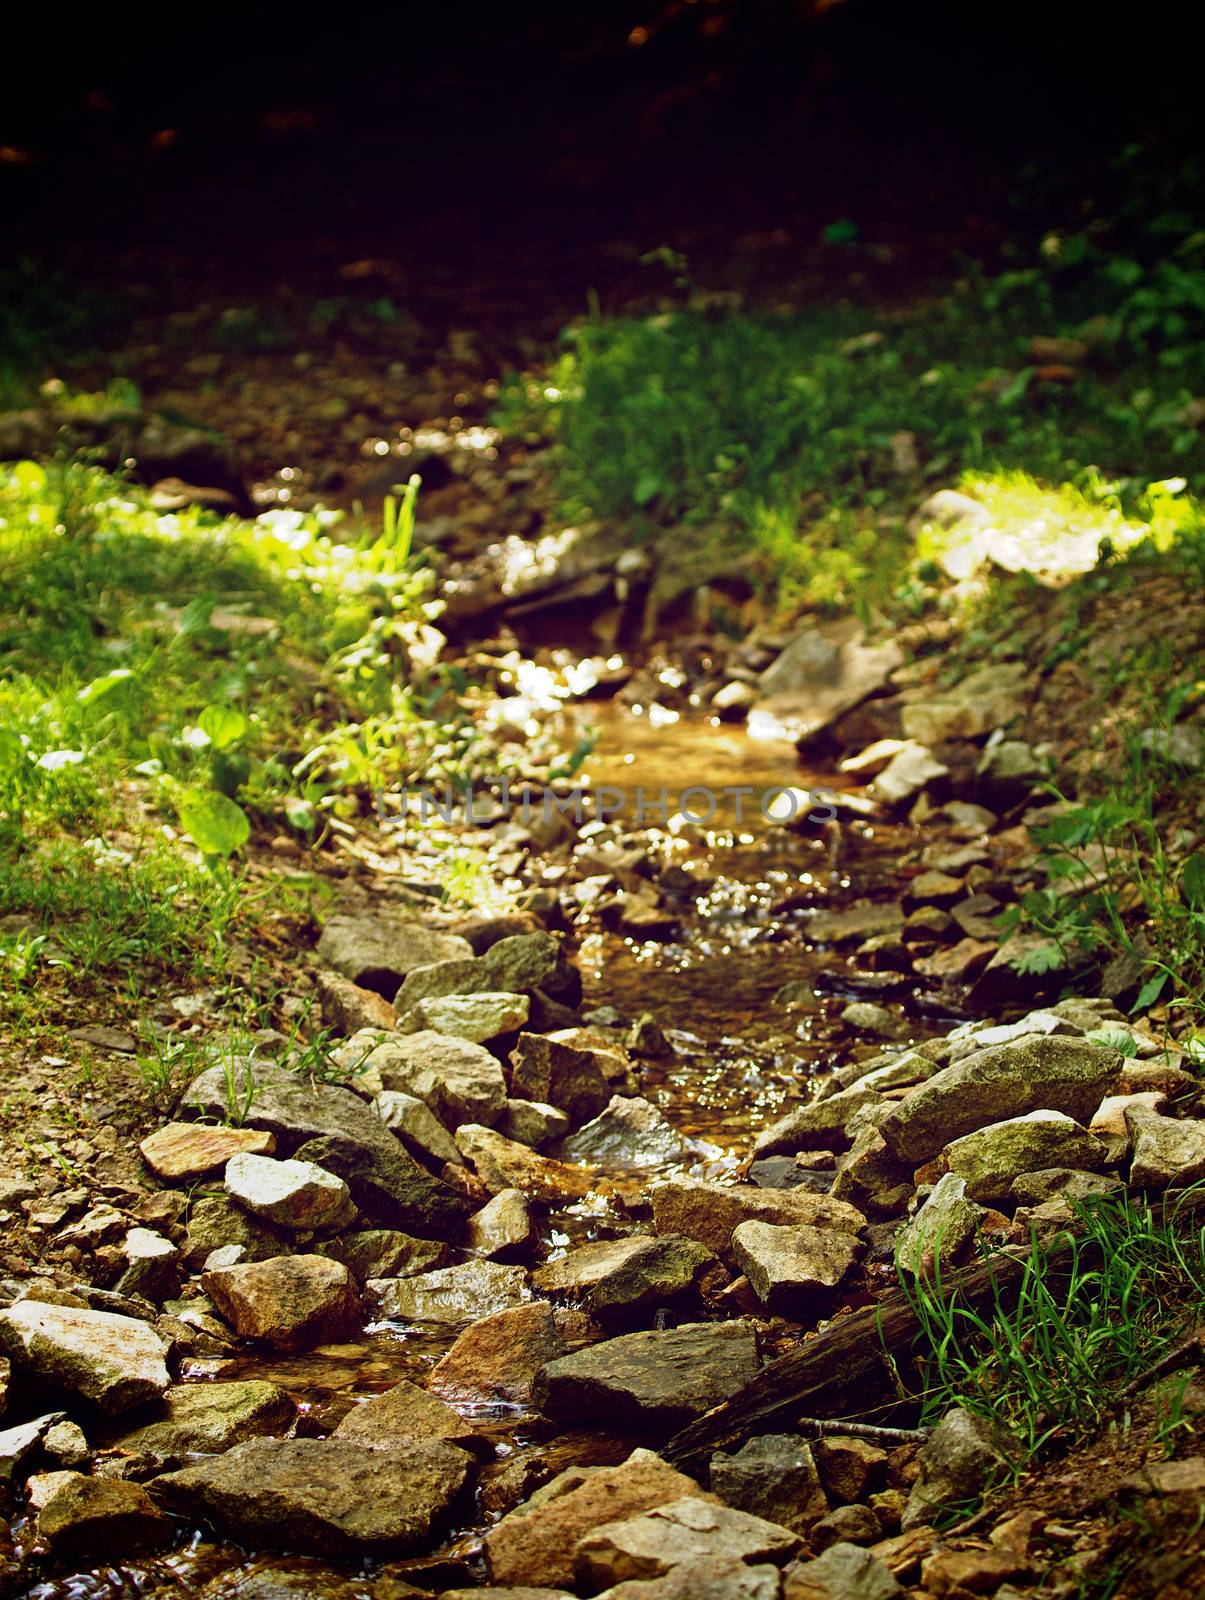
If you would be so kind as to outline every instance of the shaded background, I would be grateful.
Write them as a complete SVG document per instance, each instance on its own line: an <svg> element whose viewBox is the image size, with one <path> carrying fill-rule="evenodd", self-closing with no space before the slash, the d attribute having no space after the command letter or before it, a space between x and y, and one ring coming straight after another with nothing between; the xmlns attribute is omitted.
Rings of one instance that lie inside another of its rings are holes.
<svg viewBox="0 0 1205 1600"><path fill-rule="evenodd" d="M18 247L100 275L129 252L179 253L200 263L273 261L284 251L355 253L394 247L442 258L553 238L582 245L627 234L650 244L693 229L700 240L745 226L786 228L805 240L836 220L853 219L865 237L905 248L904 273L944 267L963 242L989 254L1020 214L1052 215L1109 191L1109 159L1133 140L1163 152L1171 168L1194 140L1196 55L1173 6L1162 3L1115 13L1103 6L969 5L943 0L743 0L563 4L531 0L521 6L329 7L315 19L285 5L95 8L67 18L42 6L6 25L14 50L0 114L0 201Z"/></svg>

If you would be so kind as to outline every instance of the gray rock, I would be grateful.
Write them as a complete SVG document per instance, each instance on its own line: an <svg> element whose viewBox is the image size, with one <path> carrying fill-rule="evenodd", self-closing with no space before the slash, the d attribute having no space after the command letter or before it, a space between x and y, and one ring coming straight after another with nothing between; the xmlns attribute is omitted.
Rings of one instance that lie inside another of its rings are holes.
<svg viewBox="0 0 1205 1600"><path fill-rule="evenodd" d="M836 1543L813 1559L793 1564L785 1573L784 1600L904 1600L905 1592L887 1565L870 1551L849 1543Z"/></svg>
<svg viewBox="0 0 1205 1600"><path fill-rule="evenodd" d="M446 1265L448 1248L441 1242L420 1239L396 1230L367 1230L320 1244L315 1252L345 1264L361 1287L370 1279L400 1277L431 1270Z"/></svg>
<svg viewBox="0 0 1205 1600"><path fill-rule="evenodd" d="M242 1337L263 1341L280 1350L297 1351L347 1331L357 1316L358 1302L350 1272L342 1263L317 1255L297 1255L204 1272L201 1285L224 1317Z"/></svg>
<svg viewBox="0 0 1205 1600"><path fill-rule="evenodd" d="M398 1031L406 1035L427 1030L476 1043L483 1043L517 1031L527 1023L531 1004L528 995L491 992L422 998L409 1007L399 1018Z"/></svg>
<svg viewBox="0 0 1205 1600"><path fill-rule="evenodd" d="M127 1264L116 1285L117 1292L123 1295L141 1295L152 1301L161 1302L178 1294L180 1288L179 1249L169 1239L150 1229L136 1227L130 1229L122 1245L122 1254Z"/></svg>
<svg viewBox="0 0 1205 1600"><path fill-rule="evenodd" d="M874 799L892 807L902 806L933 784L949 775L950 768L936 758L928 746L909 740L892 758L888 765L873 779L866 792Z"/></svg>
<svg viewBox="0 0 1205 1600"><path fill-rule="evenodd" d="M520 1098L508 1098L496 1126L498 1132L508 1139L538 1150L567 1134L570 1126L568 1115L556 1107Z"/></svg>
<svg viewBox="0 0 1205 1600"><path fill-rule="evenodd" d="M1001 1440L988 1421L956 1406L946 1413L918 1454L919 1475L906 1504L901 1521L904 1530L935 1521L943 1507L967 1508L982 1494L992 1478L1008 1467L1008 1458Z"/></svg>
<svg viewBox="0 0 1205 1600"><path fill-rule="evenodd" d="M626 1170L660 1166L684 1160L688 1152L683 1137L653 1104L644 1098L614 1095L601 1113L563 1141L555 1152L559 1159L607 1168Z"/></svg>
<svg viewBox="0 0 1205 1600"><path fill-rule="evenodd" d="M1151 728L1142 731L1138 739L1141 748L1168 763L1193 772L1200 771L1205 765L1205 734L1200 727L1187 724L1179 724L1169 729Z"/></svg>
<svg viewBox="0 0 1205 1600"><path fill-rule="evenodd" d="M228 1161L223 1182L229 1196L246 1211L274 1225L293 1231L333 1231L347 1226L355 1219L356 1211L345 1182L311 1162L295 1160L279 1160L255 1154L238 1154Z"/></svg>
<svg viewBox="0 0 1205 1600"><path fill-rule="evenodd" d="M147 1323L122 1315L26 1300L0 1311L0 1354L54 1387L74 1393L112 1415L158 1398L167 1390L170 1381L166 1365L167 1345Z"/></svg>
<svg viewBox="0 0 1205 1600"><path fill-rule="evenodd" d="M0 1431L0 1483L12 1485L26 1461L43 1442L52 1428L64 1419L65 1413L57 1410Z"/></svg>
<svg viewBox="0 0 1205 1600"><path fill-rule="evenodd" d="M481 958L441 960L414 970L407 976L396 1000L400 1011L422 998L492 991L497 992L531 994L536 990L567 1006L577 1006L581 996L581 977L563 952L556 936L540 932L510 936L496 941Z"/></svg>
<svg viewBox="0 0 1205 1600"><path fill-rule="evenodd" d="M435 1115L421 1099L403 1090L384 1090L375 1096L373 1103L374 1110L388 1128L397 1135L405 1147L418 1159L432 1161L442 1165L448 1162L461 1166L463 1160L453 1138Z"/></svg>
<svg viewBox="0 0 1205 1600"><path fill-rule="evenodd" d="M982 1207L966 1197L966 1180L952 1172L942 1176L916 1214L901 1231L896 1240L896 1259L899 1270L915 1277L928 1277L938 1264L945 1268L956 1260L963 1247L972 1239L984 1213Z"/></svg>
<svg viewBox="0 0 1205 1600"><path fill-rule="evenodd" d="M283 1230L272 1227L245 1213L226 1195L202 1195L193 1201L189 1215L184 1256L185 1264L194 1270L202 1266L214 1251L241 1248L246 1260L265 1260L288 1252L291 1247L289 1235Z"/></svg>
<svg viewBox="0 0 1205 1600"><path fill-rule="evenodd" d="M806 1318L823 1308L854 1265L862 1250L858 1240L850 1234L816 1227L781 1225L752 1220L739 1224L732 1234L732 1247L737 1260L759 1300L771 1314Z"/></svg>
<svg viewBox="0 0 1205 1600"><path fill-rule="evenodd" d="M251 1438L287 1432L295 1418L294 1406L282 1389L260 1379L175 1385L166 1392L156 1417L114 1441L114 1448L127 1454L148 1457L164 1463L194 1453L219 1454Z"/></svg>
<svg viewBox="0 0 1205 1600"><path fill-rule="evenodd" d="M1205 1120L1175 1120L1145 1111L1133 1110L1126 1113L1126 1121L1133 1143L1133 1158L1129 1180L1133 1186L1154 1190L1190 1185L1205 1178Z"/></svg>
<svg viewBox="0 0 1205 1600"><path fill-rule="evenodd" d="M481 1045L427 1030L406 1036L394 1036L379 1044L367 1058L366 1067L378 1074L384 1090L405 1092L421 1100L448 1130L467 1122L491 1125L497 1121L506 1103L506 1085L500 1061Z"/></svg>
<svg viewBox="0 0 1205 1600"><path fill-rule="evenodd" d="M765 1435L753 1438L734 1453L717 1452L711 1459L710 1487L727 1504L802 1534L829 1511L828 1503L809 1444L796 1435Z"/></svg>
<svg viewBox="0 0 1205 1600"><path fill-rule="evenodd" d="M344 1439L253 1440L217 1457L154 1480L151 1489L157 1500L191 1518L201 1515L231 1537L255 1549L274 1548L337 1556L400 1555L423 1549L446 1520L471 1477L471 1458L465 1451L442 1441L411 1441L401 1448L368 1449Z"/></svg>
<svg viewBox="0 0 1205 1600"><path fill-rule="evenodd" d="M929 1159L950 1142L989 1124L1045 1108L1059 1111L1086 1124L1120 1070L1123 1058L1114 1050L1077 1039L1027 1036L1014 1042L981 1050L946 1068L909 1093L878 1124L879 1133L898 1158L918 1164Z"/></svg>
<svg viewBox="0 0 1205 1600"><path fill-rule="evenodd" d="M1022 714L1030 688L1030 669L1024 662L1004 662L979 668L950 688L926 694L924 698L905 706L900 715L904 736L929 746L977 738L1009 724Z"/></svg>
<svg viewBox="0 0 1205 1600"><path fill-rule="evenodd" d="M377 1301L381 1318L406 1322L430 1322L456 1325L467 1323L531 1299L527 1273L522 1267L501 1265L492 1261L471 1260L456 1265L402 1279L370 1280L366 1289Z"/></svg>
<svg viewBox="0 0 1205 1600"><path fill-rule="evenodd" d="M567 1295L582 1302L601 1322L631 1321L665 1306L696 1296L702 1278L718 1266L713 1256L696 1242L671 1236L657 1238L635 1236L574 1247L563 1257L540 1268L533 1276L533 1285L542 1293Z"/></svg>
<svg viewBox="0 0 1205 1600"><path fill-rule="evenodd" d="M853 1236L865 1226L865 1216L852 1205L806 1189L766 1190L749 1185L674 1178L651 1191L655 1232L694 1239L720 1258L731 1257L732 1231L744 1221L755 1220L774 1224L832 1229Z"/></svg>
<svg viewBox="0 0 1205 1600"><path fill-rule="evenodd" d="M1014 1179L1021 1173L1061 1166L1097 1173L1109 1165L1109 1149L1074 1120L1056 1112L1041 1110L988 1125L949 1143L943 1157L950 1172L964 1179L969 1198L989 1205L1007 1198Z"/></svg>
<svg viewBox="0 0 1205 1600"><path fill-rule="evenodd" d="M325 963L356 984L392 1000L409 972L432 962L472 958L472 947L464 938L397 916L381 912L365 915L334 915L326 921L318 946L318 955Z"/></svg>
<svg viewBox="0 0 1205 1600"><path fill-rule="evenodd" d="M463 1196L420 1167L365 1103L350 1090L329 1085L310 1085L274 1067L250 1066L235 1070L235 1092L246 1106L244 1122L275 1133L283 1153L309 1160L347 1182L354 1203L375 1220L423 1235L441 1238L455 1237L470 1208ZM194 1080L185 1093L185 1102L207 1115L223 1116L229 1089L223 1068L215 1067Z"/></svg>
<svg viewBox="0 0 1205 1600"><path fill-rule="evenodd" d="M1008 1198L1024 1206L1039 1206L1055 1198L1061 1198L1070 1202L1080 1201L1122 1188L1121 1179L1111 1174L1096 1174L1068 1168L1041 1169L1019 1174L1010 1187Z"/></svg>
<svg viewBox="0 0 1205 1600"><path fill-rule="evenodd" d="M674 1328L621 1335L548 1363L537 1375L533 1389L534 1404L546 1415L557 1420L607 1421L608 1425L634 1424L639 1427L672 1430L697 1417L731 1395L753 1377L759 1368L756 1334L741 1321L712 1324L689 1324Z"/></svg>
<svg viewBox="0 0 1205 1600"><path fill-rule="evenodd" d="M468 1220L466 1239L467 1248L491 1260L510 1261L526 1256L535 1241L536 1231L526 1196L516 1188L501 1191Z"/></svg>
<svg viewBox="0 0 1205 1600"><path fill-rule="evenodd" d="M760 698L749 711L751 730L805 742L885 685L890 674L903 660L902 653L895 642L866 646L861 629L850 619L810 627L797 634L759 679Z"/></svg>
<svg viewBox="0 0 1205 1600"><path fill-rule="evenodd" d="M809 1531L809 1547L818 1554L838 1543L849 1543L862 1546L872 1544L881 1539L883 1534L883 1523L875 1510L867 1505L853 1503L841 1505L817 1521Z"/></svg>
<svg viewBox="0 0 1205 1600"><path fill-rule="evenodd" d="M847 1129L853 1115L867 1107L886 1110L890 1104L876 1089L863 1083L856 1083L850 1087L789 1112L763 1131L755 1141L755 1154L759 1157L816 1149L846 1150L852 1141Z"/></svg>
<svg viewBox="0 0 1205 1600"><path fill-rule="evenodd" d="M603 1524L577 1542L573 1564L580 1586L593 1592L615 1583L657 1579L682 1563L713 1559L735 1559L750 1564L784 1565L799 1548L800 1537L788 1529L751 1514L695 1497L687 1497L655 1508L639 1516Z"/></svg>
<svg viewBox="0 0 1205 1600"><path fill-rule="evenodd" d="M546 1035L521 1033L511 1056L511 1087L515 1093L531 1100L558 1106L576 1124L588 1122L604 1111L611 1099L611 1088L595 1050L577 1048Z"/></svg>

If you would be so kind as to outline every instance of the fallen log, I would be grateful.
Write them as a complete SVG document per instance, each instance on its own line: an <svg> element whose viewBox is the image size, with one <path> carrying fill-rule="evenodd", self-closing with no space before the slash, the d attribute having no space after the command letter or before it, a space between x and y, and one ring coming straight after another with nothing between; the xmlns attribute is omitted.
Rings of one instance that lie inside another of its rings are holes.
<svg viewBox="0 0 1205 1600"><path fill-rule="evenodd" d="M838 1319L809 1341L771 1362L732 1397L677 1433L662 1452L674 1464L692 1463L716 1450L734 1448L755 1432L800 1415L829 1419L862 1410L897 1391L897 1356L904 1356L922 1327L909 1299L899 1290L878 1303ZM1012 1247L994 1252L988 1259L943 1278L943 1290L969 1309L979 1310L1018 1285L1031 1253L1029 1247ZM1074 1242L1064 1233L1046 1252L1048 1261L1070 1255Z"/></svg>

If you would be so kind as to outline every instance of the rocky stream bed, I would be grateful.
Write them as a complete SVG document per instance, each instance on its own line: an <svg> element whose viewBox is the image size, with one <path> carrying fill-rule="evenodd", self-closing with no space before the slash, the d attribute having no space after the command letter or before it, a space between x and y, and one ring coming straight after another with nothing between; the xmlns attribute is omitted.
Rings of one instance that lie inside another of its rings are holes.
<svg viewBox="0 0 1205 1600"><path fill-rule="evenodd" d="M140 1184L9 1183L3 1205L53 1246L40 1276L4 1282L0 1340L8 1381L0 1472L15 1494L3 1592L40 1599L145 1596L398 1600L410 1594L597 1595L613 1600L888 1600L897 1595L1025 1594L1068 1550L1054 1519L1013 1509L994 1528L938 1533L943 1508L972 1502L1005 1459L989 1426L956 1408L931 1432L889 1383L873 1308L901 1306L897 1282L975 1258L975 1236L1015 1244L1070 1223L1068 1201L1122 1185L1159 1192L1205 1172L1205 1123L1190 1116L1198 1087L1176 1051L1099 998L1049 1003L1000 959L987 921L1032 869L1022 819L1034 802L1025 773L979 755L980 774L959 786L905 743L844 772L801 770L793 746L686 715L658 723L609 705L585 773L594 785L809 790L791 820L710 818L498 821L470 831L527 886L512 910L466 918L390 878L360 875L324 927L313 978L341 1042L322 1076L295 1072L278 1037L254 1057L219 1060L188 1087L172 1120L143 1140ZM1144 1468L1120 1494L1200 1495L1200 1460ZM908 1339L891 1352L906 1372Z"/></svg>

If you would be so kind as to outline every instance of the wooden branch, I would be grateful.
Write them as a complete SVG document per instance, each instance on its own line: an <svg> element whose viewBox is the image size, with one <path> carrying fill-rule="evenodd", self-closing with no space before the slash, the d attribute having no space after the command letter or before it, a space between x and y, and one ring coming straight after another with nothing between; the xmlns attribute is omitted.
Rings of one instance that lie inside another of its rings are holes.
<svg viewBox="0 0 1205 1600"><path fill-rule="evenodd" d="M796 1417L794 1421L794 1428L819 1438L841 1436L863 1439L869 1442L892 1446L911 1443L925 1443L933 1429L925 1427L909 1429L867 1424L839 1419L823 1419L808 1417Z"/></svg>

